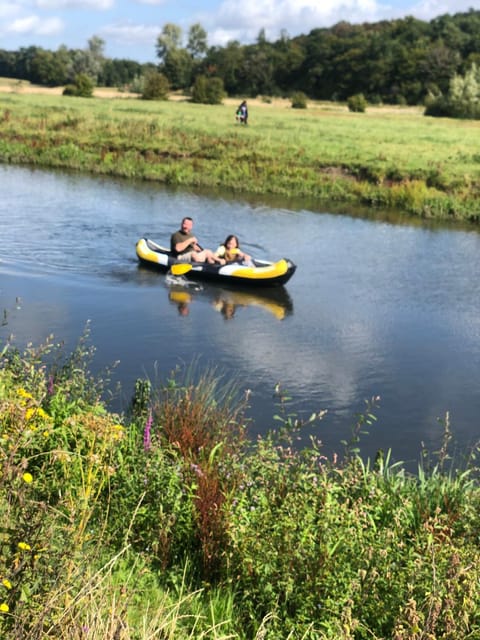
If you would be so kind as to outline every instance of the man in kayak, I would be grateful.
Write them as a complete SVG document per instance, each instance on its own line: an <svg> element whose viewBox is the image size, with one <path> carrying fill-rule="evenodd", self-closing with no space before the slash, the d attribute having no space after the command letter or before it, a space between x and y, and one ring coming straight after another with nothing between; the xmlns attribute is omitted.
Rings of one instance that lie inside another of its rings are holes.
<svg viewBox="0 0 480 640"><path fill-rule="evenodd" d="M219 264L226 264L223 258L216 257L212 251L208 249L204 249L198 244L197 239L192 233L193 221L191 217L183 217L180 229L171 235L171 251L173 256L178 260L182 262L207 262L210 264L218 263Z"/></svg>

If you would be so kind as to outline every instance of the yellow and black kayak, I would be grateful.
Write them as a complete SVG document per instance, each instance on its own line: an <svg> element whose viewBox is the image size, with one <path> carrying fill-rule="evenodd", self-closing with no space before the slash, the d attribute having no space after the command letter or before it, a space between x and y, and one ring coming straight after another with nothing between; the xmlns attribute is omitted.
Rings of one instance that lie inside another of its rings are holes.
<svg viewBox="0 0 480 640"><path fill-rule="evenodd" d="M147 238L141 238L136 245L136 252L140 262L144 265L177 275L184 275L188 278L202 280L206 280L231 284L239 284L243 286L262 287L285 285L295 273L296 265L288 259L283 258L275 262L260 260L255 260L249 265L235 262L224 265L203 263L188 263L180 262L173 257L168 249Z"/></svg>

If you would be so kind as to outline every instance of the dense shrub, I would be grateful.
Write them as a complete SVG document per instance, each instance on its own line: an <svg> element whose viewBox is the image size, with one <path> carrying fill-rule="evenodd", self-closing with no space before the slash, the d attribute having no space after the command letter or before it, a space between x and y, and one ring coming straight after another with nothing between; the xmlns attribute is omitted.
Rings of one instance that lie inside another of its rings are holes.
<svg viewBox="0 0 480 640"><path fill-rule="evenodd" d="M86 74L79 74L76 75L73 83L68 85L64 88L63 95L71 96L84 97L93 97L94 81Z"/></svg>
<svg viewBox="0 0 480 640"><path fill-rule="evenodd" d="M168 80L164 74L155 71L151 71L144 75L142 86L141 98L145 100L168 100L168 98L170 87Z"/></svg>
<svg viewBox="0 0 480 640"><path fill-rule="evenodd" d="M301 109L306 109L307 107L307 98L306 94L300 91L298 91L291 95L291 106L292 108Z"/></svg>
<svg viewBox="0 0 480 640"><path fill-rule="evenodd" d="M223 80L218 77L207 77L203 75L200 75L196 77L192 90L191 95L192 102L204 104L221 104L225 95Z"/></svg>
<svg viewBox="0 0 480 640"><path fill-rule="evenodd" d="M354 112L362 113L366 111L367 102L363 94L359 93L348 98L347 104L349 111Z"/></svg>
<svg viewBox="0 0 480 640"><path fill-rule="evenodd" d="M429 95L426 100L426 104L425 115L437 117L447 117L463 119L480 119L480 71L474 63L464 76L455 75L450 82L449 91L447 95Z"/></svg>

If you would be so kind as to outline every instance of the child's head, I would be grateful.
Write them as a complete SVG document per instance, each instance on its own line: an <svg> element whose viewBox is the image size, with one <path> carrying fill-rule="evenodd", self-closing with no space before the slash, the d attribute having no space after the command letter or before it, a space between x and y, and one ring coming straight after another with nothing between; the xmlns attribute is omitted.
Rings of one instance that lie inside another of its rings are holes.
<svg viewBox="0 0 480 640"><path fill-rule="evenodd" d="M228 235L224 243L224 246L228 249L238 248L239 244L238 238L234 235Z"/></svg>

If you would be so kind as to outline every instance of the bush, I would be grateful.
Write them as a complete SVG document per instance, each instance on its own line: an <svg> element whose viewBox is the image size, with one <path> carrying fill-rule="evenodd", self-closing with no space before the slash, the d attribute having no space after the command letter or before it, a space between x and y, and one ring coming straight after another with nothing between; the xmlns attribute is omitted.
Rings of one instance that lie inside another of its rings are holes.
<svg viewBox="0 0 480 640"><path fill-rule="evenodd" d="M77 96L77 87L73 84L70 84L66 85L63 91L63 95L68 96Z"/></svg>
<svg viewBox="0 0 480 640"><path fill-rule="evenodd" d="M196 77L192 90L192 102L203 104L221 104L225 95L223 80L217 77L208 78L202 74Z"/></svg>
<svg viewBox="0 0 480 640"><path fill-rule="evenodd" d="M291 107L293 108L302 109L306 109L307 107L307 97L303 92L299 91L294 93L291 97Z"/></svg>
<svg viewBox="0 0 480 640"><path fill-rule="evenodd" d="M144 76L141 98L145 100L168 100L168 98L170 87L168 80L165 75L155 71L151 71Z"/></svg>
<svg viewBox="0 0 480 640"><path fill-rule="evenodd" d="M88 75L84 74L78 74L75 78L73 84L69 84L64 88L63 95L69 96L84 97L93 97L94 82Z"/></svg>
<svg viewBox="0 0 480 640"><path fill-rule="evenodd" d="M440 117L446 117L470 119L480 119L480 69L479 71L474 63L471 68L464 76L455 75L450 82L449 92L447 96L430 93L426 101L426 106L425 115Z"/></svg>
<svg viewBox="0 0 480 640"><path fill-rule="evenodd" d="M353 96L349 97L347 102L349 111L353 112L364 113L366 110L367 102L363 94L360 93Z"/></svg>

